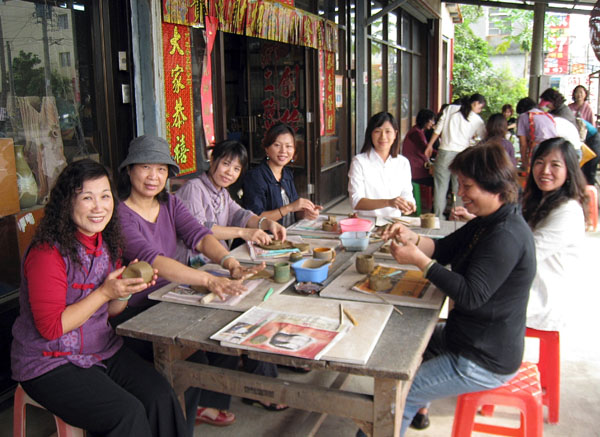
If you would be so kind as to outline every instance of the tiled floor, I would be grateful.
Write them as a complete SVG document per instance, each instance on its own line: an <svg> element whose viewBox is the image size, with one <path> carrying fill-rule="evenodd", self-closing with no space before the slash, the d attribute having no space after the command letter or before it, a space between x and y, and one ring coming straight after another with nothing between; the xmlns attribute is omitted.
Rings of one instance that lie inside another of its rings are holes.
<svg viewBox="0 0 600 437"><path fill-rule="evenodd" d="M564 291L572 295L574 304L569 323L561 335L562 356L561 383L561 414L559 425L544 425L544 436L549 437L600 437L600 417L597 412L600 401L600 348L596 337L598 310L600 306L600 285L594 271L600 267L600 232L586 234L585 249L581 256L584 274L577 278L573 278L573 288ZM206 437L226 437L297 436L295 424L303 418L305 413L291 409L281 412L271 412L241 403L240 399L234 398L231 409L236 413L237 421L231 427L221 428L202 425L196 427L194 435ZM432 425L424 431L409 430L406 437L449 437L451 432L455 403L455 397L434 402L430 411ZM317 433L318 437L354 437L357 428L351 420L328 416ZM51 417L47 412L31 410L29 414L29 436L45 437L55 432ZM292 380L323 380L332 378L332 373L314 371L306 375L293 374L283 370L280 377ZM12 435L12 407L0 412L0 437ZM372 393L373 387L369 378L351 378L350 385L355 389ZM514 424L517 419L515 412L505 409L498 409L493 420ZM329 212L344 213L349 208L346 202L332 208ZM528 350L535 350L534 344Z"/></svg>

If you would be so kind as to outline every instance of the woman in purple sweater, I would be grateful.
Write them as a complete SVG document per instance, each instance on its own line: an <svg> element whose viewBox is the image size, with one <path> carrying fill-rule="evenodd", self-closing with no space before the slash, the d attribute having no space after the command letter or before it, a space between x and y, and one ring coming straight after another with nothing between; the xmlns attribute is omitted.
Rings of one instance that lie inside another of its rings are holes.
<svg viewBox="0 0 600 437"><path fill-rule="evenodd" d="M130 144L128 155L119 168L119 196L122 201L117 208L125 241L124 259L137 259L150 263L158 272L159 278L156 285L132 297L129 306L115 323L123 322L157 302L147 299L147 294L169 282L203 286L220 297L229 294L238 294L245 290L241 280L216 276L187 266L176 259L177 241L182 240L188 248L200 253L230 272L231 278L241 278L264 269L264 264L250 268L243 267L212 234L210 230L201 225L180 200L166 191L167 177L176 175L180 169L171 157L168 143L162 138L146 135L134 139ZM196 389L189 389L186 393L186 402L188 425L192 430L195 423L209 423L222 426L232 424L236 417L227 411L230 396ZM202 352L191 358L195 361L231 368L236 366L238 358ZM137 347L148 350L148 342ZM204 406L195 411L198 403Z"/></svg>

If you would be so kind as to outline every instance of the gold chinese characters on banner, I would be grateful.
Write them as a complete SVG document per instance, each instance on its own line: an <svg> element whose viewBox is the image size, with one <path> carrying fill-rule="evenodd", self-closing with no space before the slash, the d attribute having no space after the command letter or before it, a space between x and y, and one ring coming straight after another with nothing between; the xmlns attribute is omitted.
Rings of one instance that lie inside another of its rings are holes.
<svg viewBox="0 0 600 437"><path fill-rule="evenodd" d="M194 132L191 55L190 44L190 33L188 27L175 25L163 22L162 26L163 34L163 50L165 85L167 141L170 145L172 155L180 167L180 174L192 173L196 171L196 156Z"/></svg>

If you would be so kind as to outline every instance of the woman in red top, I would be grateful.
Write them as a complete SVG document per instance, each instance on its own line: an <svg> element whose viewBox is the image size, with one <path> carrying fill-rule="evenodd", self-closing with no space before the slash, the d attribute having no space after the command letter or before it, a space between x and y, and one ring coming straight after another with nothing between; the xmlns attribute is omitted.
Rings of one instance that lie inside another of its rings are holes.
<svg viewBox="0 0 600 437"><path fill-rule="evenodd" d="M418 112L416 119L416 123L406 135L402 144L402 154L410 161L412 181L416 183L429 186L433 186L433 179L429 172L429 160L424 152L427 147L427 140L425 135L425 131L432 128L435 122L435 114L430 109L423 109Z"/></svg>
<svg viewBox="0 0 600 437"><path fill-rule="evenodd" d="M122 240L118 219L114 211L114 195L107 171L102 165L90 160L82 160L70 164L61 172L53 189L42 220L23 261L23 276L20 291L20 314L13 327L13 342L11 350L12 375L22 386L29 396L69 424L86 430L90 435L156 437L186 436L187 432L182 410L170 385L153 367L124 345L122 338L115 334L107 319L123 311L130 297L155 284L156 276L147 285L141 278L121 279Z"/></svg>

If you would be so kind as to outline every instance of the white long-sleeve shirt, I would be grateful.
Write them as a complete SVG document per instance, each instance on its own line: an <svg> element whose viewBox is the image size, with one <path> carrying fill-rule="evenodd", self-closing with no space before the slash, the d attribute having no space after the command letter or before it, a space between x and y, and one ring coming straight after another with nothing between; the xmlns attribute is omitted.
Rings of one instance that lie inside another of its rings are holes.
<svg viewBox="0 0 600 437"><path fill-rule="evenodd" d="M394 159L390 155L385 162L373 149L366 153L360 153L353 158L349 172L349 193L353 210L362 198L373 199L391 199L399 196L415 204L412 188L410 163L405 157L399 154ZM398 208L386 207L374 210L360 212L361 215L380 217L399 217L403 215Z"/></svg>
<svg viewBox="0 0 600 437"><path fill-rule="evenodd" d="M486 131L484 122L481 117L472 111L469 114L467 121L460 111L460 105L449 105L444 110L434 129L434 133L440 135L440 150L459 152L476 143L476 139L484 139Z"/></svg>
<svg viewBox="0 0 600 437"><path fill-rule="evenodd" d="M531 289L527 312L526 326L536 329L556 331L562 327L564 319L563 315L572 308L571 304L577 300L575 295L576 291L573 286L574 280L579 276L578 257L581 252L585 233L585 221L582 206L575 200L571 199L553 210L533 231L536 250L537 270Z"/></svg>

